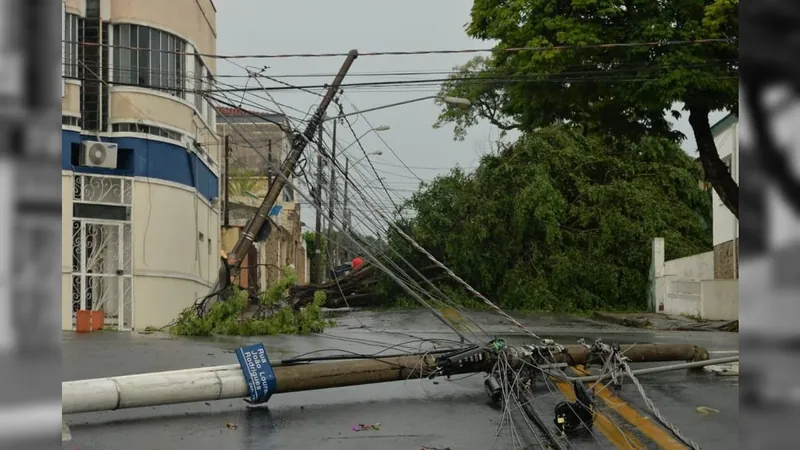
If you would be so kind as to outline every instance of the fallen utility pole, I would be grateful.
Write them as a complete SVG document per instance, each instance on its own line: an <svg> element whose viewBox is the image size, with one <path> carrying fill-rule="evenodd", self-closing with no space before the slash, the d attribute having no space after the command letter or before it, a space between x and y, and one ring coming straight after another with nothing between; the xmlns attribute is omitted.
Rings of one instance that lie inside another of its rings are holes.
<svg viewBox="0 0 800 450"><path fill-rule="evenodd" d="M207 311L219 293L220 287L226 287L230 281L229 277L237 274L241 263L250 249L256 237L268 221L268 215L278 198L285 185L286 180L293 174L294 170L304 151L308 142L312 142L322 121L323 117L351 66L358 56L357 50L351 50L308 124L303 134L295 134L292 141L292 150L282 164L280 170L282 175L275 178L257 211L245 227L232 251L228 253L227 262L227 268L221 268L218 279L202 307L203 313ZM270 228L266 228L265 239L269 234Z"/></svg>
<svg viewBox="0 0 800 450"><path fill-rule="evenodd" d="M71 414L121 409L239 398L246 398L250 392L247 379L240 365L223 366L65 382L62 383L62 414ZM271 364L275 384L271 393L275 394L398 381L416 378L491 371L495 361L491 353L475 347L469 355L447 365L431 354L294 365ZM685 344L644 344L628 347L625 354L635 362L652 362L708 359L708 351L697 346ZM553 349L557 359L572 365L585 365L591 358L585 346L575 345ZM512 360L528 361L532 352L527 347L507 347Z"/></svg>
<svg viewBox="0 0 800 450"><path fill-rule="evenodd" d="M62 414L69 414L104 411L129 408L240 398L248 397L248 385L239 367L222 366L218 368L205 368L201 370L177 371L66 382L62 383ZM430 376L436 369L434 356L406 356L392 358L273 367L275 376L278 381L275 394L396 381ZM455 374L480 372L491 368L483 364L463 365L448 373Z"/></svg>

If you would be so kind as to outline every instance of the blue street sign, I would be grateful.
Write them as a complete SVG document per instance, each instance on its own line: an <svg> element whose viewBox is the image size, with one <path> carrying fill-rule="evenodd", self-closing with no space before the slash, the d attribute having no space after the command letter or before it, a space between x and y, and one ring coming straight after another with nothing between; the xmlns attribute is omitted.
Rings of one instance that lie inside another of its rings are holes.
<svg viewBox="0 0 800 450"><path fill-rule="evenodd" d="M277 381L273 369L263 345L260 343L236 349L236 355L242 369L244 377L248 387L249 399L250 403L257 404L267 402L273 393L275 393L277 386Z"/></svg>
<svg viewBox="0 0 800 450"><path fill-rule="evenodd" d="M274 205L270 211L269 214L269 216L273 217L278 216L278 215L282 209L282 206L278 205Z"/></svg>

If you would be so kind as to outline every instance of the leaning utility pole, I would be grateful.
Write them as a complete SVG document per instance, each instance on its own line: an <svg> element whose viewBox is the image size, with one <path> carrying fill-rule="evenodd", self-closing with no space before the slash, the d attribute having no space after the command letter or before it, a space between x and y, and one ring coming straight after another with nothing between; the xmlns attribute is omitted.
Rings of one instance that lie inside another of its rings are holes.
<svg viewBox="0 0 800 450"><path fill-rule="evenodd" d="M316 211L315 213L316 219L314 239L312 276L311 283L316 285L322 281L321 274L322 276L321 240L322 218L322 186L323 164L323 128L321 123L318 133L318 140L317 144L318 150L317 155L316 182L314 200L316 204Z"/></svg>
<svg viewBox="0 0 800 450"><path fill-rule="evenodd" d="M336 177L336 148L337 126L338 119L333 122L330 167L329 191L328 193L329 201L328 220L326 236L326 266L329 270L337 264L335 255L336 251L335 246L333 243L334 237L333 223L334 219L335 202L337 194Z"/></svg>
<svg viewBox="0 0 800 450"><path fill-rule="evenodd" d="M226 267L220 269L219 277L202 306L202 312L206 312L218 297L221 291L229 285L231 276L237 275L242 261L246 256L259 232L265 231L264 235L268 236L270 231L269 226L268 216L286 183L286 179L290 178L294 171L297 163L301 158L308 142L312 142L322 121L323 117L351 66L358 55L357 50L351 50L308 124L303 134L295 133L292 140L292 150L282 164L280 170L283 176L277 176L268 191L257 211L245 227L232 251L228 254Z"/></svg>

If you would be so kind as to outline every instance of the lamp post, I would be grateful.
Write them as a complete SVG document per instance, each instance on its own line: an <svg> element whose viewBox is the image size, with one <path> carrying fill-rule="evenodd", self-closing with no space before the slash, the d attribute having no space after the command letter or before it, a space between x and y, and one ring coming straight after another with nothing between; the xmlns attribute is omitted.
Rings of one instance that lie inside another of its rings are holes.
<svg viewBox="0 0 800 450"><path fill-rule="evenodd" d="M358 137L357 136L356 140L349 144L343 149L341 151L342 154L351 147L360 141L364 137L368 134L374 132L379 132L386 131L390 130L390 127L386 125L382 125L368 130Z"/></svg>

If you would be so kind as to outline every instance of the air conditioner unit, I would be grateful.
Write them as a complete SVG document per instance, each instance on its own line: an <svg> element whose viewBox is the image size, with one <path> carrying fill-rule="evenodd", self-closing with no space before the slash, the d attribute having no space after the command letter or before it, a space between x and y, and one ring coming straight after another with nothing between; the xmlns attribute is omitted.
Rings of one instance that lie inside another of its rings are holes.
<svg viewBox="0 0 800 450"><path fill-rule="evenodd" d="M117 154L118 148L118 144L94 141L82 141L81 146L79 164L83 166L117 169Z"/></svg>

